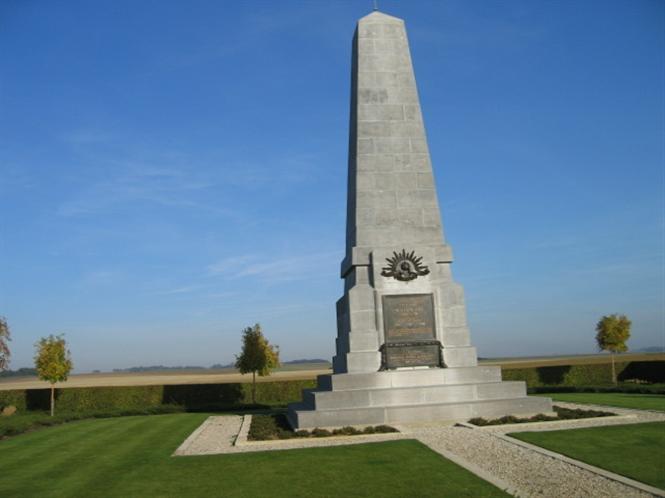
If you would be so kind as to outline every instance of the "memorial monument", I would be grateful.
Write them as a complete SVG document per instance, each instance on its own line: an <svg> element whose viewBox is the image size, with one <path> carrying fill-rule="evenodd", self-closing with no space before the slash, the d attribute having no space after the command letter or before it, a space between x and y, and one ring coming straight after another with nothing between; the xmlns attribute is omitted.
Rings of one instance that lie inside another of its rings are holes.
<svg viewBox="0 0 665 498"><path fill-rule="evenodd" d="M303 391L303 403L289 405L288 418L294 428L305 428L466 419L478 416L524 415L552 411L550 399L527 397L524 382L502 382L499 366L478 366L475 347L471 346L462 287L453 281L451 273L452 251L444 238L434 179L405 28L403 20L375 11L359 20L353 41L346 244L346 255L341 266L345 294L337 303L337 340L332 375L319 376L317 389Z"/></svg>

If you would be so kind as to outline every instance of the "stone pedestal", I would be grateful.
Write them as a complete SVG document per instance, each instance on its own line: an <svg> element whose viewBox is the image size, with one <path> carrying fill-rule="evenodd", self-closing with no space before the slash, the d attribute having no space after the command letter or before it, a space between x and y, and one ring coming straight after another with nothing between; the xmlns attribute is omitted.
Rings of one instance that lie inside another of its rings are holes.
<svg viewBox="0 0 665 498"><path fill-rule="evenodd" d="M432 168L404 24L402 20L375 11L359 21L353 42L346 251L340 274L344 280L344 295L337 303L337 337L332 376L320 376L317 389L305 392L302 404L289 405L289 420L295 428L304 428L460 419L482 416L523 415L552 411L549 398L527 398L523 382L502 382L499 367L477 367L477 353L470 341L462 286L453 281L451 272L452 250L445 242Z"/></svg>
<svg viewBox="0 0 665 498"><path fill-rule="evenodd" d="M509 414L522 416L552 412L551 402L548 398L526 396L524 382L501 381L500 367L482 367L434 368L377 372L361 374L338 374L319 376L317 389L304 391L302 403L290 405L288 416L291 424L300 429L405 423L417 423L437 421L466 420L476 417L488 417L495 418Z"/></svg>

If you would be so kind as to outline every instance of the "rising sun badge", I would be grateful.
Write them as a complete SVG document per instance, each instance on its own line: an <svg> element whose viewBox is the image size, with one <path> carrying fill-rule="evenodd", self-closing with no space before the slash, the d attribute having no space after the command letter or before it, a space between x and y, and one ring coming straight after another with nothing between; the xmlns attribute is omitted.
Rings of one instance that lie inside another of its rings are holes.
<svg viewBox="0 0 665 498"><path fill-rule="evenodd" d="M415 257L415 250L408 253L403 249L401 253L393 252L393 256L386 259L388 266L382 268L382 276L394 278L401 281L409 281L415 279L419 276L423 276L429 274L429 270L426 266L422 264L422 257Z"/></svg>

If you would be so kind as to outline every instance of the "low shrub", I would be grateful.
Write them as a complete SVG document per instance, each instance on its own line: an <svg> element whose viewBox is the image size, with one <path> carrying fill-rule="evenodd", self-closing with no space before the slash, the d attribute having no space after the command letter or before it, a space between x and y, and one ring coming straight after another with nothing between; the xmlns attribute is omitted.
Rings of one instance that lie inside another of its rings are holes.
<svg viewBox="0 0 665 498"><path fill-rule="evenodd" d="M0 409L1 409L7 406L15 406L19 412L27 410L26 401L26 390L9 390L7 391L0 391Z"/></svg>
<svg viewBox="0 0 665 498"><path fill-rule="evenodd" d="M614 413L595 410L573 409L563 408L565 407L554 406L553 409L557 415L553 416L542 414L537 414L531 417L526 418L522 418L511 415L489 420L479 417L471 419L467 422L477 426L487 426L548 421L556 421L578 419L598 417L611 416L617 415Z"/></svg>
<svg viewBox="0 0 665 498"><path fill-rule="evenodd" d="M288 439L296 436L291 429L286 418L282 413L277 415L253 415L252 420L248 434L248 439L257 441L262 440Z"/></svg>
<svg viewBox="0 0 665 498"><path fill-rule="evenodd" d="M374 427L374 431L377 433L392 433L399 432L397 429L391 426L387 425L379 425Z"/></svg>
<svg viewBox="0 0 665 498"><path fill-rule="evenodd" d="M273 414L271 415L253 415L248 436L248 440L254 441L284 439L297 438L316 438L334 436L348 436L381 433L399 432L395 428L385 425L373 426L367 427L361 430L351 426L347 426L331 430L320 428L316 428L310 431L304 430L299 430L293 433L284 414Z"/></svg>
<svg viewBox="0 0 665 498"><path fill-rule="evenodd" d="M611 416L616 415L615 413L597 410L589 409L572 409L556 406L552 407L557 414L560 420L577 419Z"/></svg>
<svg viewBox="0 0 665 498"><path fill-rule="evenodd" d="M0 416L6 417L14 415L17 411L17 410L16 406L12 405L8 405L0 409Z"/></svg>
<svg viewBox="0 0 665 498"><path fill-rule="evenodd" d="M350 426L346 426L341 428L335 429L332 432L333 435L357 435L362 433L363 432L359 430L354 427Z"/></svg>
<svg viewBox="0 0 665 498"><path fill-rule="evenodd" d="M316 428L311 431L310 436L313 437L328 437L332 435L332 433L328 430L326 429Z"/></svg>

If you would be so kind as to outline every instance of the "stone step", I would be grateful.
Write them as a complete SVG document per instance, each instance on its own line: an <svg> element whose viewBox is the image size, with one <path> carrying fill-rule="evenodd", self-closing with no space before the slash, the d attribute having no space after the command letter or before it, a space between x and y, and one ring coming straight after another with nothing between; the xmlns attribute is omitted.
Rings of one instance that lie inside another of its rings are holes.
<svg viewBox="0 0 665 498"><path fill-rule="evenodd" d="M494 418L507 415L528 416L540 413L550 414L552 411L550 398L524 396L515 398L495 400L486 400L410 405L402 405L379 407L365 407L359 408L303 410L301 405L289 405L288 419L292 425L301 429L307 429L333 427L340 427L350 425L370 425L448 421L463 421L476 417Z"/></svg>
<svg viewBox="0 0 665 498"><path fill-rule="evenodd" d="M440 368L434 368L407 370L394 370L355 374L330 374L317 376L319 390L340 391L385 388L395 388L414 386L443 385L497 382L501 381L501 370L499 366L476 366L474 367Z"/></svg>
<svg viewBox="0 0 665 498"><path fill-rule="evenodd" d="M411 404L418 405L445 402L453 402L472 401L488 399L500 399L521 397L526 395L526 386L524 382L518 381L503 382L420 386L397 388L384 388L340 391L308 390L303 392L303 402L313 409L323 409L397 406Z"/></svg>

